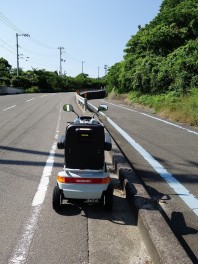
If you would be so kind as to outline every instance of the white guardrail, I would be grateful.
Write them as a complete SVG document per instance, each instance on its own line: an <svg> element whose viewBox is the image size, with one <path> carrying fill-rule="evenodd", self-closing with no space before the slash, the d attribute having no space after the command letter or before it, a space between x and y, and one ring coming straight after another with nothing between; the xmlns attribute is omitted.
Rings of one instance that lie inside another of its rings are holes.
<svg viewBox="0 0 198 264"><path fill-rule="evenodd" d="M76 103L81 106L84 110L85 112L87 109L87 98L85 98L81 96L77 93L75 94L76 96Z"/></svg>

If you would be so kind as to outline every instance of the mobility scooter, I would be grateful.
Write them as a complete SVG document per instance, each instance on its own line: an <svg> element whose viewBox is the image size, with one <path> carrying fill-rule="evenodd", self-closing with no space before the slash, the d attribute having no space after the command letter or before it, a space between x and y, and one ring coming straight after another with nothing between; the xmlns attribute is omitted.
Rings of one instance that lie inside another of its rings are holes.
<svg viewBox="0 0 198 264"><path fill-rule="evenodd" d="M63 106L63 110L67 112L74 112L78 117L72 122L70 122L66 128L65 135L60 137L57 144L58 149L64 149L64 155L65 161L63 170L58 173L57 180L57 184L54 188L52 202L53 208L56 212L60 211L63 200L77 199L98 202L103 205L106 210L110 211L113 206L113 186L110 181L110 178L105 161L105 151L110 151L112 147L110 135L105 130L103 125L94 118L94 115L98 115L98 111L105 111L108 109L107 105L100 105L97 111L93 116L79 116L74 110L72 105L68 104Z"/></svg>

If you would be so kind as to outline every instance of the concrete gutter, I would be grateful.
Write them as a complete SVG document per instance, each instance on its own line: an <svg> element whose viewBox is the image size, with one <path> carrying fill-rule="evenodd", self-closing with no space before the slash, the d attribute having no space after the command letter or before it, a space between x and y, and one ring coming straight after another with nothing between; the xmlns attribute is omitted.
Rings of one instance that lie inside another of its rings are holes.
<svg viewBox="0 0 198 264"><path fill-rule="evenodd" d="M153 263L160 264L158 263L169 264L188 264L193 263L181 245L169 226L153 201L142 184L140 180L135 173L117 146L118 145L113 144L112 155L112 160L115 171L118 176L124 191L125 191L127 200L130 206L134 213L137 223L140 232L142 236Z"/></svg>

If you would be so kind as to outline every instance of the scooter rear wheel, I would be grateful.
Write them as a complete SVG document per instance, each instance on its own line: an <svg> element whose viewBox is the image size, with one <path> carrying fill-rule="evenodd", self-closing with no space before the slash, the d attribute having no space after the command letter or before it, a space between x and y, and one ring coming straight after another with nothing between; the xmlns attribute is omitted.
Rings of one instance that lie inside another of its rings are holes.
<svg viewBox="0 0 198 264"><path fill-rule="evenodd" d="M107 211L111 211L113 207L113 186L109 185L107 189L103 194L101 200L103 201L101 201L104 206L105 210Z"/></svg>
<svg viewBox="0 0 198 264"><path fill-rule="evenodd" d="M52 204L53 208L56 212L60 211L62 203L63 197L62 192L57 185L56 187L55 185L53 192Z"/></svg>

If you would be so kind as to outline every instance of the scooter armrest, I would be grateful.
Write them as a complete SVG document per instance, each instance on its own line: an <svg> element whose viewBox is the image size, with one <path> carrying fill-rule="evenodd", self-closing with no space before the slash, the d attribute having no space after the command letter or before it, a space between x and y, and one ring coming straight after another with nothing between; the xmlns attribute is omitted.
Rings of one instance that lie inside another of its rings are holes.
<svg viewBox="0 0 198 264"><path fill-rule="evenodd" d="M58 141L57 144L57 148L60 149L64 149L65 141L65 136L61 136Z"/></svg>
<svg viewBox="0 0 198 264"><path fill-rule="evenodd" d="M112 147L111 138L109 134L110 133L105 133L105 139L104 150L109 151L111 151Z"/></svg>

